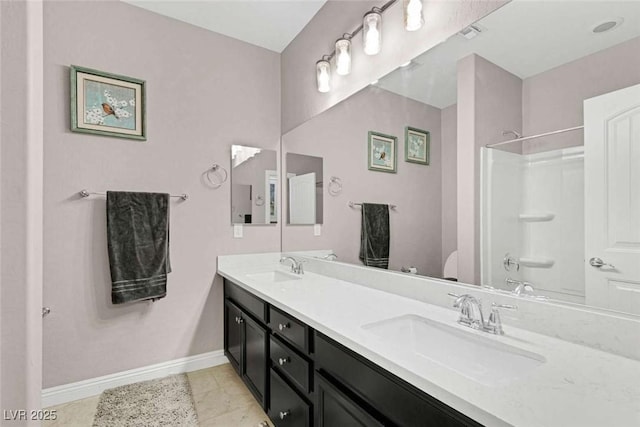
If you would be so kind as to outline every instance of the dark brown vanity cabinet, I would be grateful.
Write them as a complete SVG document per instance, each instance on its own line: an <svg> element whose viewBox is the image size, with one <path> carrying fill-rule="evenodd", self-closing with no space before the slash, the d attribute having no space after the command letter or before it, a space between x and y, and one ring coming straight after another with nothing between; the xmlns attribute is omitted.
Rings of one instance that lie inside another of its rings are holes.
<svg viewBox="0 0 640 427"><path fill-rule="evenodd" d="M482 427L480 424L418 389L365 358L313 329L287 313L268 304L225 279L225 353L236 370L266 411L276 427L375 427L379 426L418 427L430 426L445 427Z"/></svg>
<svg viewBox="0 0 640 427"><path fill-rule="evenodd" d="M268 333L266 327L252 317L249 313L229 299L225 299L225 319L224 342L225 354L236 371L259 402L266 410L267 396L267 383Z"/></svg>

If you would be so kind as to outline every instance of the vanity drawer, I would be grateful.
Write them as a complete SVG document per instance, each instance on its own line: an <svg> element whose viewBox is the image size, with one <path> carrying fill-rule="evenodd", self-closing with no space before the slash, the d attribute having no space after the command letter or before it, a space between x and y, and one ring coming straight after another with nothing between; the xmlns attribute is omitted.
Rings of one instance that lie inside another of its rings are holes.
<svg viewBox="0 0 640 427"><path fill-rule="evenodd" d="M276 427L310 427L310 405L303 399L282 379L278 373L271 369L270 372L271 385L270 394L270 402L268 414Z"/></svg>
<svg viewBox="0 0 640 427"><path fill-rule="evenodd" d="M233 283L225 279L224 282L224 290L225 298L229 298L242 307L248 312L264 323L266 323L266 303Z"/></svg>
<svg viewBox="0 0 640 427"><path fill-rule="evenodd" d="M309 328L303 323L285 313L278 310L270 306L269 309L269 325L273 332L299 348L304 354L309 354Z"/></svg>
<svg viewBox="0 0 640 427"><path fill-rule="evenodd" d="M310 363L298 354L285 343L273 336L270 337L270 357L274 366L277 366L280 371L296 385L307 394L310 390Z"/></svg>

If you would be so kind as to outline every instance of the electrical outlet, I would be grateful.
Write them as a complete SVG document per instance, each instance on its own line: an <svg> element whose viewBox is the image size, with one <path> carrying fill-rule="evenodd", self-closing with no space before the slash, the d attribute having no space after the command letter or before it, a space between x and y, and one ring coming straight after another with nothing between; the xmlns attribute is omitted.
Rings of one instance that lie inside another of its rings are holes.
<svg viewBox="0 0 640 427"><path fill-rule="evenodd" d="M243 225L241 224L234 224L233 228L233 232L234 238L242 238L243 236Z"/></svg>
<svg viewBox="0 0 640 427"><path fill-rule="evenodd" d="M321 224L315 224L314 227L314 236L320 236L321 234Z"/></svg>

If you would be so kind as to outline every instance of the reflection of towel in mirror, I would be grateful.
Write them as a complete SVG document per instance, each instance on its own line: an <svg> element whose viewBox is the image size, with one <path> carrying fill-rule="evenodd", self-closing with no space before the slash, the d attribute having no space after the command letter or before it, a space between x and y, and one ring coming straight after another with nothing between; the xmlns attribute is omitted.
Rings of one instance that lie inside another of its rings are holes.
<svg viewBox="0 0 640 427"><path fill-rule="evenodd" d="M166 296L166 276L171 270L169 256L169 195L157 193L115 192L107 191L107 227L108 251L112 284L112 303L117 304L136 301L160 299Z"/></svg>
<svg viewBox="0 0 640 427"><path fill-rule="evenodd" d="M369 266L387 269L389 260L389 247L390 237L389 214L389 206L385 204L380 204L362 203L362 212L361 241L359 257L365 266Z"/></svg>

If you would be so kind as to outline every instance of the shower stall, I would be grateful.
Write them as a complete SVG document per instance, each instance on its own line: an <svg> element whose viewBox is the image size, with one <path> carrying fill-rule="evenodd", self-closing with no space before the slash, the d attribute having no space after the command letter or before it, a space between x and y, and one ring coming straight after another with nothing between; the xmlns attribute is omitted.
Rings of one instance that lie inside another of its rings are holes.
<svg viewBox="0 0 640 427"><path fill-rule="evenodd" d="M584 188L584 148L582 144L583 131L579 128L571 128L537 140L520 138L504 143L481 149L481 285L513 291L520 281L530 283L536 295L577 303L585 303L584 250L585 246L584 227L585 211Z"/></svg>

